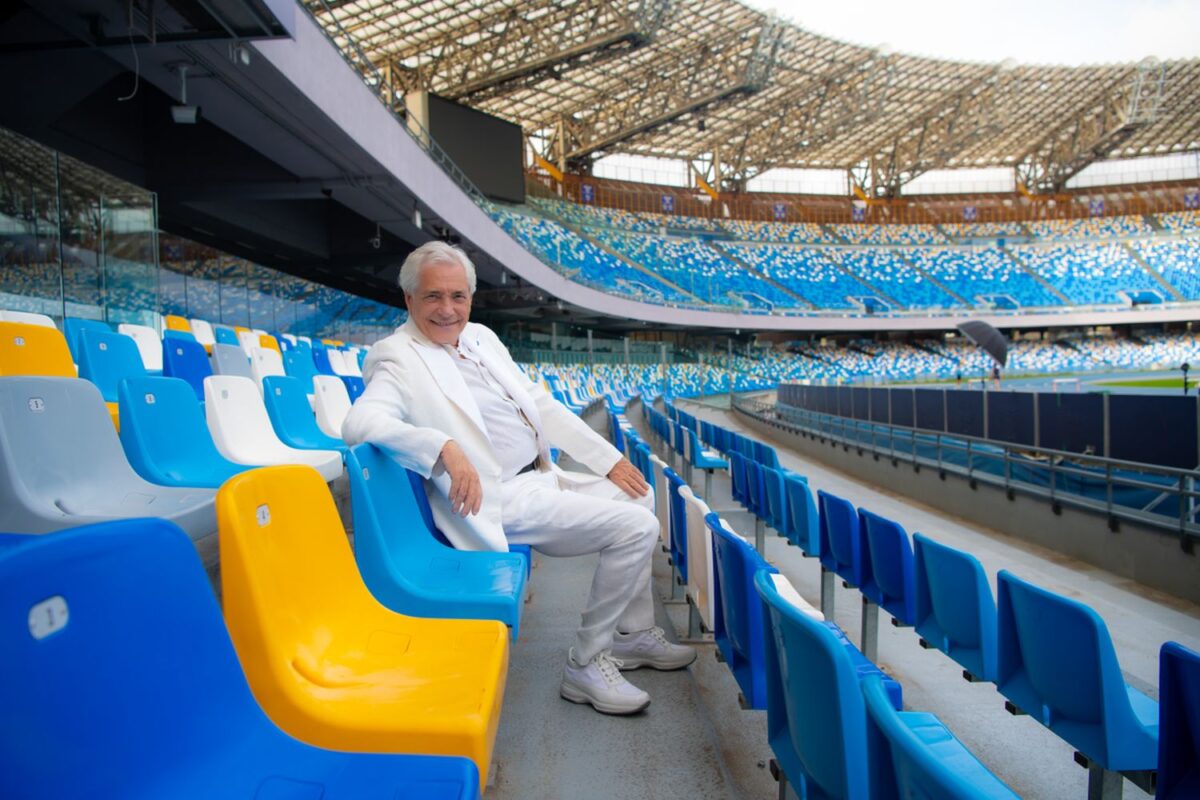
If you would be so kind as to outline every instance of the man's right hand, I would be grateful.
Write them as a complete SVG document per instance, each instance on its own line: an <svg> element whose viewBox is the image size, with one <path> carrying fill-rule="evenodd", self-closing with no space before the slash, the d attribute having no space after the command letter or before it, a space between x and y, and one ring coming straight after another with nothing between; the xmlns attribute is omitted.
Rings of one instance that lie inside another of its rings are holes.
<svg viewBox="0 0 1200 800"><path fill-rule="evenodd" d="M478 513L482 503L482 487L480 477L460 446L453 440L448 440L440 452L440 460L444 468L451 478L449 497L451 509L454 513L464 516Z"/></svg>

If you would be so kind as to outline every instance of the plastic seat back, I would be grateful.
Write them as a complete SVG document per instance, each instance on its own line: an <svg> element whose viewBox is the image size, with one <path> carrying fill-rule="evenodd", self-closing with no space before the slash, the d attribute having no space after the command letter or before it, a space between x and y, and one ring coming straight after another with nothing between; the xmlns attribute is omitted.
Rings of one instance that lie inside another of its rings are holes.
<svg viewBox="0 0 1200 800"><path fill-rule="evenodd" d="M313 377L314 395L314 409L319 429L330 437L340 439L342 426L351 406L351 400L344 384L337 376L325 375L317 375Z"/></svg>
<svg viewBox="0 0 1200 800"><path fill-rule="evenodd" d="M174 377L186 381L193 391L197 400L204 401L204 379L213 374L209 359L203 346L197 342L178 339L164 338L162 342L163 364L163 377Z"/></svg>
<svg viewBox="0 0 1200 800"><path fill-rule="evenodd" d="M347 395L351 404L356 401L359 396L365 391L365 383L362 377L350 375L338 376L347 390Z"/></svg>
<svg viewBox="0 0 1200 800"><path fill-rule="evenodd" d="M364 582L374 597L390 609L420 617L494 619L509 625L517 637L526 577L526 557L516 553L458 551L437 540L425 524L417 493L424 495L423 485L413 485L408 471L376 446L365 443L355 447L346 455L352 502L355 557Z"/></svg>
<svg viewBox="0 0 1200 800"><path fill-rule="evenodd" d="M787 505L787 498L782 471L764 465L761 470L766 508L766 519L769 525L790 541L793 537Z"/></svg>
<svg viewBox="0 0 1200 800"><path fill-rule="evenodd" d="M79 368L81 377L90 381L98 387L106 402L117 403L119 381L126 377L145 377L146 371L137 345L132 338L123 334L86 329L80 334Z"/></svg>
<svg viewBox="0 0 1200 800"><path fill-rule="evenodd" d="M245 356L250 358L255 348L259 347L259 341L260 335L255 331L247 329L239 329L237 333L239 344Z"/></svg>
<svg viewBox="0 0 1200 800"><path fill-rule="evenodd" d="M665 468L664 473L667 480L670 517L670 552L675 568L686 585L688 579L686 504L680 490L687 485L682 478L670 468Z"/></svg>
<svg viewBox="0 0 1200 800"><path fill-rule="evenodd" d="M756 573L753 583L765 612L767 629L766 652L768 699L768 739L789 780L806 788L808 798L836 798L848 800L872 800L873 766L868 747L866 710L855 667L847 650L828 627L797 609L780 595L767 570Z"/></svg>
<svg viewBox="0 0 1200 800"><path fill-rule="evenodd" d="M315 344L312 348L312 357L315 366L319 374L332 376L336 375L331 365L330 360L327 354L327 347L322 344Z"/></svg>
<svg viewBox="0 0 1200 800"><path fill-rule="evenodd" d="M144 367L148 372L162 372L162 345L161 338L155 330L147 326L127 323L120 323L118 327L118 333L128 336L133 339L136 344Z"/></svg>
<svg viewBox="0 0 1200 800"><path fill-rule="evenodd" d="M8 322L26 324L57 329L55 322L50 316L41 313L7 310L0 310L0 322Z"/></svg>
<svg viewBox="0 0 1200 800"><path fill-rule="evenodd" d="M653 478L650 482L654 489L655 495L655 510L660 526L660 537L663 545L670 548L670 496L669 483L665 473L668 465L656 455L650 454L649 459L651 466Z"/></svg>
<svg viewBox="0 0 1200 800"><path fill-rule="evenodd" d="M1095 611L1086 605L1042 589L1003 570L998 575L997 614L997 689L1001 694L1103 768L1118 772L1156 769L1158 755L1158 708L1155 702L1125 684L1107 628Z"/></svg>
<svg viewBox="0 0 1200 800"><path fill-rule="evenodd" d="M111 333L113 328L101 320L84 319L72 317L66 317L64 321L63 331L72 357L77 364L80 359L81 337L83 330L92 330L105 333Z"/></svg>
<svg viewBox="0 0 1200 800"><path fill-rule="evenodd" d="M819 489L818 494L821 510L821 564L844 579L851 587L860 588L870 577L869 551L857 511L849 501Z"/></svg>
<svg viewBox="0 0 1200 800"><path fill-rule="evenodd" d="M21 375L75 377L77 372L65 336L56 329L16 322L0 322L0 376L10 376Z"/></svg>
<svg viewBox="0 0 1200 800"><path fill-rule="evenodd" d="M251 356L250 362L252 376L261 389L265 379L272 376L286 376L280 351L256 347Z"/></svg>
<svg viewBox="0 0 1200 800"><path fill-rule="evenodd" d="M197 319L189 319L191 331L197 342L204 346L207 350L211 350L212 345L216 343L216 338L213 326L207 320Z"/></svg>
<svg viewBox="0 0 1200 800"><path fill-rule="evenodd" d="M1166 642L1160 652L1160 708L1159 753L1156 800L1183 800L1200 797L1200 654L1174 642Z"/></svg>
<svg viewBox="0 0 1200 800"><path fill-rule="evenodd" d="M996 607L986 573L977 559L968 553L949 547L917 533L913 535L914 559L915 631L931 645L949 656L975 678L986 681L996 681Z"/></svg>
<svg viewBox="0 0 1200 800"><path fill-rule="evenodd" d="M705 520L711 512L706 503L685 486L678 490L685 502L688 575L687 592L705 628L711 631L714 627L713 619L715 615L714 601L712 539Z"/></svg>
<svg viewBox="0 0 1200 800"><path fill-rule="evenodd" d="M288 376L296 378L301 381L306 390L306 394L313 394L314 388L313 378L318 374L312 361L311 351L293 348L283 353L282 358L285 372Z"/></svg>
<svg viewBox="0 0 1200 800"><path fill-rule="evenodd" d="M150 484L135 473L124 454L98 389L90 382L74 378L42 377L0 377L0 530L24 533L43 533L103 519L144 516L172 517L197 540L214 532L211 490L180 490Z"/></svg>
<svg viewBox="0 0 1200 800"><path fill-rule="evenodd" d="M163 330L163 339L183 340L191 342L195 342L197 341L194 335L189 331L180 330L178 329L167 328Z"/></svg>
<svg viewBox="0 0 1200 800"><path fill-rule="evenodd" d="M214 374L224 376L236 376L243 377L253 380L254 376L250 366L249 359L240 347L235 347L218 343L213 346L212 361Z"/></svg>
<svg viewBox="0 0 1200 800"><path fill-rule="evenodd" d="M247 468L229 461L220 455L207 428L203 411L190 385L178 378L144 376L123 379L119 385L120 437L127 458L137 473L152 483L168 486L218 488L224 481Z"/></svg>
<svg viewBox="0 0 1200 800"><path fill-rule="evenodd" d="M167 330L171 330L189 333L191 333L191 327L188 319L178 315L166 315L164 318L164 325Z"/></svg>
<svg viewBox="0 0 1200 800"><path fill-rule="evenodd" d="M733 499L744 506L748 506L749 496L747 489L747 459L739 452L734 451L729 454L730 458L731 492Z"/></svg>
<svg viewBox="0 0 1200 800"><path fill-rule="evenodd" d="M784 475L784 486L787 497L787 508L790 519L789 532L789 539L802 550L806 556L820 556L820 538L819 534L820 522L818 511L811 491L806 481L797 475Z"/></svg>
<svg viewBox="0 0 1200 800"><path fill-rule="evenodd" d="M745 462L747 499L746 506L751 513L769 523L769 517L766 500L766 493L763 466L753 459L747 458Z"/></svg>
<svg viewBox="0 0 1200 800"><path fill-rule="evenodd" d="M766 703L764 661L762 605L758 600L753 587L753 575L761 568L775 573L775 568L767 564L750 544L724 525L715 513L710 513L705 520L713 538L715 581L718 596L714 607L719 611L714 630L716 642L742 690L747 705L752 708L764 708Z"/></svg>
<svg viewBox="0 0 1200 800"><path fill-rule="evenodd" d="M240 347L237 331L233 328L225 325L213 325L214 344L223 344Z"/></svg>
<svg viewBox="0 0 1200 800"><path fill-rule="evenodd" d="M9 624L0 625L0 648L6 656L0 669L0 703L9 735L0 751L0 767L7 797L131 797L137 783L159 784L160 795L179 796L165 788L175 782L171 772L215 750L242 728L270 726L250 695L203 569L188 538L173 524L157 519L135 519L80 527L35 540L0 556L0 612ZM35 633L23 623L39 619Z"/></svg>
<svg viewBox="0 0 1200 800"><path fill-rule="evenodd" d="M859 514L867 542L870 561L869 577L862 587L862 593L870 600L882 608L903 625L913 625L915 620L914 563L912 548L907 534L902 525L860 507Z"/></svg>
<svg viewBox="0 0 1200 800"><path fill-rule="evenodd" d="M322 476L309 467L290 465L250 470L231 479L219 491L217 500L224 617L253 693L270 717L284 730L310 743L341 749L467 755L486 773L498 724L508 652L508 630L495 620L424 620L391 612L370 594L355 563L332 496Z"/></svg>
<svg viewBox="0 0 1200 800"><path fill-rule="evenodd" d="M861 684L868 716L868 749L877 764L874 776L887 785L887 795L928 800L1019 800L1016 795L974 757L933 714L897 711L890 700L882 678L876 674L865 678ZM874 795L883 796L882 786L876 785Z"/></svg>
<svg viewBox="0 0 1200 800"><path fill-rule="evenodd" d="M334 439L324 434L319 428L300 379L284 376L267 376L263 383L265 405L272 425L280 440L290 446L305 449L345 450L347 445L340 439Z"/></svg>

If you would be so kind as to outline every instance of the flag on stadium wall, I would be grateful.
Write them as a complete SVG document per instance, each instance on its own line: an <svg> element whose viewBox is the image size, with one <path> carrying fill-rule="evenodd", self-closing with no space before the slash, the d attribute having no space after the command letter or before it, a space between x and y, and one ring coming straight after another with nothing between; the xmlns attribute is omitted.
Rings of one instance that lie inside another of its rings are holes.
<svg viewBox="0 0 1200 800"><path fill-rule="evenodd" d="M1191 210L1200 209L1200 190L1189 190L1184 197L1184 207Z"/></svg>
<svg viewBox="0 0 1200 800"><path fill-rule="evenodd" d="M662 195L662 209L664 213L674 213L674 197L671 195Z"/></svg>
<svg viewBox="0 0 1200 800"><path fill-rule="evenodd" d="M973 222L977 220L977 208L974 206L965 206L963 209L963 219L967 222Z"/></svg>
<svg viewBox="0 0 1200 800"><path fill-rule="evenodd" d="M593 203L595 199L595 186L588 184L581 184L581 202L586 203Z"/></svg>
<svg viewBox="0 0 1200 800"><path fill-rule="evenodd" d="M784 203L775 203L773 208L774 218L775 220L780 221L787 219L787 205Z"/></svg>
<svg viewBox="0 0 1200 800"><path fill-rule="evenodd" d="M861 206L854 206L852 209L852 220L855 222L864 222L866 215L866 208Z"/></svg>
<svg viewBox="0 0 1200 800"><path fill-rule="evenodd" d="M1090 215L1094 216L1103 214L1105 210L1105 204L1103 198L1096 198L1089 201L1089 211Z"/></svg>

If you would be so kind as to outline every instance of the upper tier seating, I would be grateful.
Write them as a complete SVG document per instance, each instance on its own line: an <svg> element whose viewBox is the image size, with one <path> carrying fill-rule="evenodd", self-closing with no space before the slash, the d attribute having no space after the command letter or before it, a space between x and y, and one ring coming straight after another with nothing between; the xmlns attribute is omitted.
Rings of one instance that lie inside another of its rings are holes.
<svg viewBox="0 0 1200 800"><path fill-rule="evenodd" d="M487 775L499 720L508 663L508 631L502 623L492 620L430 620L401 615L384 607L370 594L357 568L333 499L320 475L308 466L283 466L253 470L231 478L218 493L224 617L253 693L271 719L289 734L310 744L342 750L459 755L473 759L482 777Z"/></svg>
<svg viewBox="0 0 1200 800"><path fill-rule="evenodd" d="M917 248L905 252L908 258L918 267L969 302L978 303L984 298L1000 295L1010 297L1020 307L1039 307L1061 305L1062 301L1027 272L1002 249L995 247L972 247L968 248Z"/></svg>
<svg viewBox="0 0 1200 800"><path fill-rule="evenodd" d="M1134 240L1130 244L1149 266L1155 269L1188 300L1200 300L1200 236L1190 238L1155 240Z"/></svg>
<svg viewBox="0 0 1200 800"><path fill-rule="evenodd" d="M1117 291L1148 290L1162 295L1166 292L1120 242L1097 243L1060 244L1049 246L1015 245L1011 251L1020 261L1077 304L1115 304L1123 302Z"/></svg>
<svg viewBox="0 0 1200 800"><path fill-rule="evenodd" d="M937 244L947 242L946 238L934 225L916 224L904 225L882 224L833 224L828 227L836 234L848 243L881 245L892 244Z"/></svg>
<svg viewBox="0 0 1200 800"><path fill-rule="evenodd" d="M879 248L829 248L823 251L827 258L905 307L924 308L947 308L962 306L960 302L942 289L906 262L905 255L902 251Z"/></svg>
<svg viewBox="0 0 1200 800"><path fill-rule="evenodd" d="M839 268L827 255L828 250L780 245L738 245L728 245L728 250L736 257L780 283L818 308L851 308L856 306L849 298L875 295L873 290Z"/></svg>
<svg viewBox="0 0 1200 800"><path fill-rule="evenodd" d="M270 722L251 694L210 587L185 534L163 520L141 519L86 526L19 544L0 554L0 616L21 622L0 628L0 699L7 733L0 757L5 797L13 800L78 797L139 799L276 798L471 800L478 797L479 777L474 763L463 758L362 754L322 749L299 742Z"/></svg>

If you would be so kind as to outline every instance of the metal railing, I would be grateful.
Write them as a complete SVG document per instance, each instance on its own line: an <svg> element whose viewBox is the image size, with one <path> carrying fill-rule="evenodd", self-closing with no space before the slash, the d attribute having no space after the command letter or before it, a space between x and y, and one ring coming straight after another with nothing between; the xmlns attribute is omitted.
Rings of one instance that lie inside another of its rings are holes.
<svg viewBox="0 0 1200 800"><path fill-rule="evenodd" d="M1105 514L1113 531L1121 519L1180 534L1182 547L1190 553L1200 533L1197 481L1200 471L1172 468L1044 448L1012 445L970 436L922 430L817 413L759 398L738 396L732 405L736 410L760 422L796 434L879 458L938 470L940 475L958 474L974 485L982 483L1004 488L1010 499L1020 493L1048 500L1057 514L1063 505Z"/></svg>

